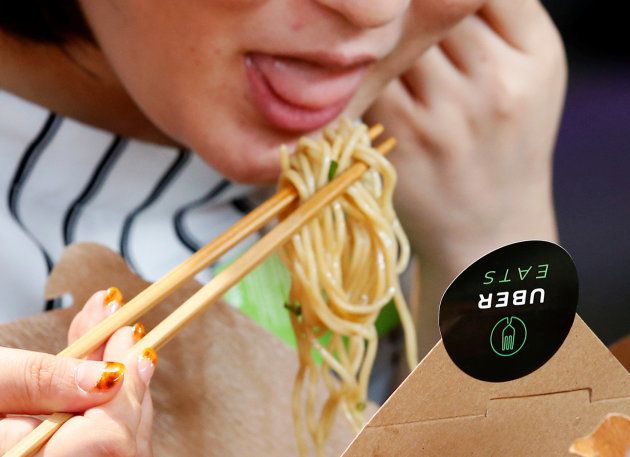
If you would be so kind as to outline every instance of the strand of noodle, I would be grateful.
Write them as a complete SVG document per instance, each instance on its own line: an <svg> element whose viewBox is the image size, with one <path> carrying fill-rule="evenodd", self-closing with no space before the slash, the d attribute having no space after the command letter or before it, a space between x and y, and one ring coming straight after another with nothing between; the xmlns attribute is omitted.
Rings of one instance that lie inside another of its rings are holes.
<svg viewBox="0 0 630 457"><path fill-rule="evenodd" d="M350 314L365 314L377 312L389 301L389 298L382 299L373 303L372 305L363 305L345 302L346 297L343 297L340 289L343 285L333 281L333 276L330 271L327 271L326 262L321 257L327 254L323 245L320 230L313 230L314 250L316 254L319 271L325 271L321 278L323 287L328 293L329 300L336 310L340 310Z"/></svg>
<svg viewBox="0 0 630 457"><path fill-rule="evenodd" d="M368 205L361 205L357 204L365 215L366 214L371 221L377 226L375 231L378 235L377 239L381 242L382 248L379 252L383 253L386 257L385 260L386 274L388 278L392 279L392 275L396 274L396 270L389 267L395 264L392 259L391 249L386 249L393 244L393 240L385 235L387 228L387 224L378 219L378 214ZM355 202L359 203L361 197L360 192L352 192L350 188L348 192L353 198ZM396 282L395 278L393 281Z"/></svg>
<svg viewBox="0 0 630 457"><path fill-rule="evenodd" d="M342 336L338 334L332 334L329 345L330 349L329 350L338 361L343 366L344 370L349 371L351 376L355 374L349 370L349 364L348 352L345 347Z"/></svg>
<svg viewBox="0 0 630 457"><path fill-rule="evenodd" d="M292 414L298 451L300 455L307 455L307 446L303 431L303 424L301 408L302 401L302 394L305 374L310 364L309 358L304 356L303 351L304 345L300 325L295 317L291 315L291 323L294 329L298 346L299 368L296 374L292 394Z"/></svg>
<svg viewBox="0 0 630 457"><path fill-rule="evenodd" d="M314 365L308 372L309 376L309 383L306 398L305 413L306 411L307 423L311 437L316 436L319 421L316 412L316 407L317 393L319 384L318 381L319 377L318 375L319 369L318 371Z"/></svg>
<svg viewBox="0 0 630 457"><path fill-rule="evenodd" d="M403 272L409 262L411 253L409 243L404 232L400 223L396 220L392 226L394 232L398 243L398 256L397 273L399 274Z"/></svg>
<svg viewBox="0 0 630 457"><path fill-rule="evenodd" d="M322 305L314 307L319 318L327 327L337 331L343 331L344 325L355 328L354 333L365 334L367 332L358 324L348 323L334 314L330 310L326 305L320 293L319 281L317 277L317 264L314 253L314 249L306 249L302 246L296 246L296 251L300 257L307 262L306 269L309 273L309 282L318 286L313 288L314 290L308 292L311 299L316 301ZM311 245L311 232L305 227L301 232L303 236L304 245Z"/></svg>
<svg viewBox="0 0 630 457"><path fill-rule="evenodd" d="M347 383L349 386L357 382L341 365L332 355L328 350L323 347L317 339L312 339L311 342L312 346L316 349L321 356L324 361L341 377L343 382Z"/></svg>
<svg viewBox="0 0 630 457"><path fill-rule="evenodd" d="M327 327L336 332L345 333L344 329L349 333L358 334L367 338L370 333L362 327L362 325L352 322L345 321L332 313L328 307L327 307L318 290L317 292L307 292L309 296L309 304L314 308L320 321ZM298 277L301 278L302 276L298 271Z"/></svg>
<svg viewBox="0 0 630 457"><path fill-rule="evenodd" d="M368 338L366 354L364 360L359 376L359 385L361 388L361 398L367 398L367 391L369 378L374 362L376 356L377 346L377 342L376 335L373 335L369 340Z"/></svg>
<svg viewBox="0 0 630 457"><path fill-rule="evenodd" d="M304 179L304 184L309 193L307 194L312 195L316 190L316 182L310 165L307 156L301 155L297 157L300 164L301 171L301 175Z"/></svg>
<svg viewBox="0 0 630 457"><path fill-rule="evenodd" d="M416 332L410 312L399 286L397 287L394 299L395 306L400 317L401 324L403 328L405 343L407 363L410 370L413 370L418 363L417 356L417 351Z"/></svg>
<svg viewBox="0 0 630 457"><path fill-rule="evenodd" d="M351 345L350 349L352 349L351 356L352 361L353 361L351 369L354 374L358 373L359 369L360 369L361 363L364 357L366 346L365 342L356 338L351 339Z"/></svg>
<svg viewBox="0 0 630 457"><path fill-rule="evenodd" d="M346 399L353 398L352 403L353 401L354 405L347 404L347 412L349 417L355 428L360 426L360 413L357 409L356 404L358 401L358 399L354 397L360 397L359 390L360 392L360 387L354 382L351 384L347 384L345 389L347 393L346 394ZM332 368L336 371L335 367Z"/></svg>
<svg viewBox="0 0 630 457"><path fill-rule="evenodd" d="M307 365L302 365L302 363L294 380L294 384L292 392L292 413L294 428L294 433L296 437L296 443L299 455L307 455L308 449L306 440L303 431L303 424L301 407L302 401L302 393L305 373Z"/></svg>

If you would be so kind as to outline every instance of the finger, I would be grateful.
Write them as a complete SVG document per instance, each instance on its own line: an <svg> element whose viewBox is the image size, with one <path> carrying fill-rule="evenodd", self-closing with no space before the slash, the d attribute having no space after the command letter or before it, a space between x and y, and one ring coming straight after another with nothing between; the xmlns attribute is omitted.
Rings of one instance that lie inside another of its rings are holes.
<svg viewBox="0 0 630 457"><path fill-rule="evenodd" d="M426 110L423 103L417 103L407 87L400 78L390 82L365 114L364 119L368 124L381 122L385 125L397 126L401 119L415 119L420 123L426 116ZM399 152L404 148L395 148L390 159L394 156L395 153ZM397 136L397 140L405 140Z"/></svg>
<svg viewBox="0 0 630 457"><path fill-rule="evenodd" d="M29 433L37 427L41 421L35 418L27 417L11 417L0 420L0 455L2 455Z"/></svg>
<svg viewBox="0 0 630 457"><path fill-rule="evenodd" d="M463 82L462 76L459 71L446 56L439 46L436 45L431 48L408 70L401 77L403 83L412 96L417 100L422 102L428 105L435 102L441 98L445 93L449 93Z"/></svg>
<svg viewBox="0 0 630 457"><path fill-rule="evenodd" d="M121 360L128 356L130 349L144 337L146 333L146 329L142 323L138 322L133 326L124 327L115 332L108 341L105 348L104 356L109 360Z"/></svg>
<svg viewBox="0 0 630 457"><path fill-rule="evenodd" d="M94 409L105 413L135 432L139 426L140 420L140 412L145 394L157 362L157 357L154 351L150 350L148 355L131 350L138 338L134 336L134 328L126 327L117 331L110 339L105 350L105 357L123 361L127 368L124 388L109 404ZM87 417L92 417L92 410L85 413Z"/></svg>
<svg viewBox="0 0 630 457"><path fill-rule="evenodd" d="M431 168L431 164L420 151L424 152L431 151L430 146L433 142L433 115L424 104L415 102L399 79L390 82L363 118L369 122L382 122L392 128L391 134L395 136L399 145L390 155L389 158L395 166L406 161L413 161L414 167L407 167L398 170L399 175L408 172L418 173L422 174ZM398 128L399 125L412 126L412 128Z"/></svg>
<svg viewBox="0 0 630 457"><path fill-rule="evenodd" d="M450 32L440 43L440 47L457 68L467 74L473 75L489 68L486 64L491 62L498 50L506 48L506 43L490 29L484 21L477 16L469 16L463 20L455 27Z"/></svg>
<svg viewBox="0 0 630 457"><path fill-rule="evenodd" d="M50 440L43 448L37 457L65 457L69 455L80 457L131 455L139 457L151 457L151 433L152 405L149 391L146 387L148 383L140 372L143 364L137 354L129 351L130 346L134 341L132 329L126 327L116 332L110 339L106 352L108 357L117 357L126 352L126 356L122 359L128 368L123 388L109 403L87 410L84 415L71 418ZM145 387L139 387L144 392L138 392L138 385L143 383ZM82 440L77 440L76 436L81 436ZM135 382L136 388L130 388ZM137 395L141 395L139 403Z"/></svg>
<svg viewBox="0 0 630 457"><path fill-rule="evenodd" d="M552 23L547 13L538 0L489 0L481 9L479 14L499 36L513 47L522 50L532 50L541 44L539 40L546 35L541 32L542 28L549 27Z"/></svg>
<svg viewBox="0 0 630 457"><path fill-rule="evenodd" d="M85 416L74 416L57 431L36 455L36 457L72 457L137 456L136 449L136 441L132 431L101 410L99 418L89 418ZM134 411L129 411L132 416ZM96 411L92 408L91 412Z"/></svg>
<svg viewBox="0 0 630 457"><path fill-rule="evenodd" d="M149 392L147 388L148 380L144 380L142 370L144 366L140 356L130 350L144 335L144 327L140 325L118 329L110 338L105 349L105 357L123 362L127 368L123 387L110 402L86 411L83 416L76 416L69 421L56 433L42 450L41 457L89 456L132 455L140 457L150 457L152 454L141 454L137 448L140 442L143 447L143 452L150 451L150 444L138 440L138 436L150 438L150 423L152 412ZM81 436L83 440L77 440L75 436Z"/></svg>
<svg viewBox="0 0 630 457"><path fill-rule="evenodd" d="M70 345L93 327L117 310L125 303L121 291L115 287L111 287L106 290L95 293L86 303L82 311L77 314L71 323L68 335L68 341ZM102 360L104 345L88 356L87 359L94 360Z"/></svg>
<svg viewBox="0 0 630 457"><path fill-rule="evenodd" d="M112 298L112 293L118 289L111 288L109 289L95 293L86 303L83 308L74 318L71 323L68 333L68 344L70 345L107 317L111 313L107 310L115 311L119 307L116 300ZM102 360L103 357L104 345L102 345L83 359L89 360ZM110 303L109 307L106 303Z"/></svg>
<svg viewBox="0 0 630 457"><path fill-rule="evenodd" d="M151 434L152 436L153 410L153 402L149 390L147 390L143 399L140 423L138 428L136 437L137 439L137 447L138 457L151 457L153 454Z"/></svg>
<svg viewBox="0 0 630 457"><path fill-rule="evenodd" d="M119 363L85 361L35 352L0 347L0 360L4 369L0 373L0 411L7 413L41 414L59 411L66 412L79 412L111 400L121 387L125 367Z"/></svg>

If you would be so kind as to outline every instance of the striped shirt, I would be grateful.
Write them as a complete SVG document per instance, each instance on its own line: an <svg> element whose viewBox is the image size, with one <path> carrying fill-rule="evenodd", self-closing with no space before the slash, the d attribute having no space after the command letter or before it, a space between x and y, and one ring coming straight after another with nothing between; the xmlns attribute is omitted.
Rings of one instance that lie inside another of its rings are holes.
<svg viewBox="0 0 630 457"><path fill-rule="evenodd" d="M98 242L121 253L133 270L148 280L155 280L227 228L254 205L254 198L262 189L233 183L220 175L192 152L124 138L58 115L6 92L0 91L0 193L3 197L0 204L0 289L3 293L0 309L0 323L64 305L60 300L44 301L44 287L49 273L66 245L82 241ZM205 283L212 275L212 268L197 275Z"/></svg>

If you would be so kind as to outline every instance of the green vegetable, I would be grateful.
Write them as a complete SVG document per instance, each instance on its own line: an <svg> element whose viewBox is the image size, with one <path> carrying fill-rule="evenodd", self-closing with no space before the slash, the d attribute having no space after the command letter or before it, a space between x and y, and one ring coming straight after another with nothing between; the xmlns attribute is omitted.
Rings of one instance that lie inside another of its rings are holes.
<svg viewBox="0 0 630 457"><path fill-rule="evenodd" d="M330 166L328 174L328 180L330 183L334 177L338 167L338 162L334 160L332 160Z"/></svg>
<svg viewBox="0 0 630 457"><path fill-rule="evenodd" d="M297 301L293 304L285 303L284 306L287 310L293 313L298 317L302 316L302 311L301 306Z"/></svg>
<svg viewBox="0 0 630 457"><path fill-rule="evenodd" d="M232 306L238 309L269 331L291 346L295 346L295 339L289 316L284 305L288 303L291 281L290 274L280 259L278 255L274 254L259 265L236 285L225 294L224 300Z"/></svg>

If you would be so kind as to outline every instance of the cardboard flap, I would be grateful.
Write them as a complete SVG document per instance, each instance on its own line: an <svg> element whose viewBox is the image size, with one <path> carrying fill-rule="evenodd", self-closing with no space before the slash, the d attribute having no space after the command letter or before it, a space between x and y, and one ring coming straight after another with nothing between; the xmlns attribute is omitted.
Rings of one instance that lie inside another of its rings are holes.
<svg viewBox="0 0 630 457"><path fill-rule="evenodd" d="M297 358L294 351L239 312L221 303L217 303L200 316L160 351L160 362L151 386L155 412L153 440L155 456L199 456L236 457L261 455L293 457L297 454L291 415L291 390L297 367ZM73 294L75 305L72 309L54 311L0 326L0 345L55 353L66 345L66 333L72 317L93 292L114 285L120 288L128 301L149 284L133 274L117 254L102 246L88 243L74 245L68 248L53 272L46 293L50 298L69 292ZM141 319L149 330L201 286L191 281ZM339 414L327 450L327 455L339 455L354 436L343 416Z"/></svg>
<svg viewBox="0 0 630 457"><path fill-rule="evenodd" d="M593 429L607 413L616 412L628 414L630 410L630 375L598 339L580 318L576 317L574 324L563 346L547 364L524 378L504 383L491 383L477 380L460 371L448 356L440 341L381 408L344 453L344 457L366 456L481 457L508 455L513 457L550 456L566 456L573 440Z"/></svg>
<svg viewBox="0 0 630 457"><path fill-rule="evenodd" d="M370 421L370 426L383 426L400 423L485 414L488 402L492 399L530 396L587 389L591 392L592 401L619 398L630 395L630 375L580 318L576 317L574 324L564 344L551 360L541 368L526 377L511 382L491 383L477 380L460 371L449 358L440 341L414 371L402 384Z"/></svg>
<svg viewBox="0 0 630 457"><path fill-rule="evenodd" d="M568 457L570 447L574 440L592 431L611 410L625 412L630 411L630 398L591 403L588 389L547 395L490 400L486 414L376 427L366 426L342 457L496 457L500 456L521 457Z"/></svg>

